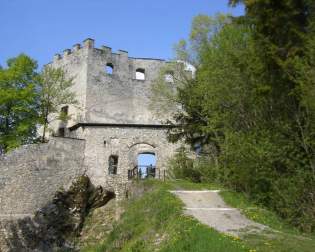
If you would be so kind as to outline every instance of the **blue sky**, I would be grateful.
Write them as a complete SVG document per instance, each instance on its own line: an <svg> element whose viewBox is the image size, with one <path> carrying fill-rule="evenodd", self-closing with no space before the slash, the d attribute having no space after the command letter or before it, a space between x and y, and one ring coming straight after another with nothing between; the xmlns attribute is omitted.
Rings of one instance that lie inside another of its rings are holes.
<svg viewBox="0 0 315 252"><path fill-rule="evenodd" d="M155 166L156 164L156 157L154 155L150 154L139 154L137 160L138 158L138 165L143 166L141 165L147 166L151 165Z"/></svg>
<svg viewBox="0 0 315 252"><path fill-rule="evenodd" d="M55 53L61 52L67 48L71 48L73 44L80 43L86 38L90 37L96 40L96 48L103 44L112 47L114 51L118 49L128 50L130 56L137 57L149 57L169 59L173 57L173 46L180 38L187 38L193 17L198 14L204 14L213 15L218 12L231 13L236 16L243 13L242 7L232 8L228 7L227 0L150 0L25 0L0 0L0 65L4 66L7 59L23 52L37 60L40 66L49 62Z"/></svg>

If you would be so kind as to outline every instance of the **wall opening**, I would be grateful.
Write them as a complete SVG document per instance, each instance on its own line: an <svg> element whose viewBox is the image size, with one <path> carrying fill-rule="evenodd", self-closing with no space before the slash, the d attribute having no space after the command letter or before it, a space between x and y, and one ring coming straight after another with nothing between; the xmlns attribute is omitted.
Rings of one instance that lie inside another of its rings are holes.
<svg viewBox="0 0 315 252"><path fill-rule="evenodd" d="M62 127L58 129L58 134L56 134L60 137L65 137L65 129L66 128Z"/></svg>
<svg viewBox="0 0 315 252"><path fill-rule="evenodd" d="M61 113L65 116L69 115L68 114L69 106L63 106L61 109Z"/></svg>
<svg viewBox="0 0 315 252"><path fill-rule="evenodd" d="M172 71L168 71L167 73L166 71L164 78L165 76L165 81L169 83L174 83L174 73Z"/></svg>
<svg viewBox="0 0 315 252"><path fill-rule="evenodd" d="M110 175L114 175L117 174L118 162L118 156L116 155L111 155L109 158L108 172Z"/></svg>
<svg viewBox="0 0 315 252"><path fill-rule="evenodd" d="M139 178L155 178L156 172L156 157L154 153L139 153L137 159L137 163Z"/></svg>
<svg viewBox="0 0 315 252"><path fill-rule="evenodd" d="M136 69L136 79L139 80L145 80L145 69L141 68L137 68L139 69Z"/></svg>
<svg viewBox="0 0 315 252"><path fill-rule="evenodd" d="M113 73L114 67L112 63L107 63L105 71L106 71L106 74L112 75Z"/></svg>

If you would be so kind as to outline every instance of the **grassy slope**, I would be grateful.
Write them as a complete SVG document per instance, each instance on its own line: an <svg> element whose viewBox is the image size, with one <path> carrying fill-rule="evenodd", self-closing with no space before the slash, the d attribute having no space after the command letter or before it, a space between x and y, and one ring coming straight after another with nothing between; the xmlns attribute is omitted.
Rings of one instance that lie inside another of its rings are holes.
<svg viewBox="0 0 315 252"><path fill-rule="evenodd" d="M88 252L108 251L139 252L154 251L171 252L178 252L191 251L198 252L221 251L249 251L248 247L236 238L226 236L215 231L201 224L197 221L190 217L182 215L182 204L180 200L167 191L172 187L167 183L149 182L154 189L146 194L142 197L128 203L126 210L119 222L115 224L112 232L98 245L86 248L81 251Z"/></svg>
<svg viewBox="0 0 315 252"><path fill-rule="evenodd" d="M315 235L303 234L298 231L298 230L282 220L273 212L256 205L248 200L243 194L229 191L221 191L221 195L227 204L240 209L242 213L250 219L263 224L271 228L271 230L260 235L248 235L243 238L247 241L247 243L261 251L284 251L282 252L293 251L309 252L315 251Z"/></svg>
<svg viewBox="0 0 315 252"><path fill-rule="evenodd" d="M267 225L278 231L265 233L260 235L245 235L243 241L221 234L191 218L182 214L182 205L181 201L167 191L173 189L187 189L191 190L206 189L218 189L218 186L211 184L195 184L185 181L168 182L146 181L145 183L147 187L152 187L153 189L140 198L129 202L124 206L126 210L119 222L115 223L113 231L103 237L102 241L96 245L84 249L81 251L90 252L107 251L138 252L154 251L171 252L181 252L190 251L194 252L213 251L231 252L236 251L302 251L314 251L315 245L315 237L301 235L295 230L287 225L272 213L256 206L251 203L242 195L234 192L224 191L221 194L227 203L242 210L245 215L256 221Z"/></svg>

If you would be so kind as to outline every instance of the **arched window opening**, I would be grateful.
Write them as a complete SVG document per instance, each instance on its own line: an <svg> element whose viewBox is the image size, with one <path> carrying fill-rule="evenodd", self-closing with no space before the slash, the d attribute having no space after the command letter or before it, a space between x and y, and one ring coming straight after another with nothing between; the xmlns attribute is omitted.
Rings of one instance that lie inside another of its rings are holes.
<svg viewBox="0 0 315 252"><path fill-rule="evenodd" d="M139 69L136 69L136 79L139 80L145 80L145 69L141 68L137 68Z"/></svg>
<svg viewBox="0 0 315 252"><path fill-rule="evenodd" d="M69 115L68 114L69 106L63 106L61 109L61 113L65 116Z"/></svg>
<svg viewBox="0 0 315 252"><path fill-rule="evenodd" d="M169 83L174 83L174 73L171 71L169 71L165 73L165 81Z"/></svg>
<svg viewBox="0 0 315 252"><path fill-rule="evenodd" d="M117 174L118 162L118 156L114 155L111 155L109 158L109 163L108 172L110 175L114 175Z"/></svg>
<svg viewBox="0 0 315 252"><path fill-rule="evenodd" d="M137 159L138 165L137 164L138 170L138 177L141 178L155 178L156 176L156 157L154 153L142 153L138 155Z"/></svg>
<svg viewBox="0 0 315 252"><path fill-rule="evenodd" d="M58 134L56 134L60 137L65 137L65 129L66 128L62 127L58 129Z"/></svg>
<svg viewBox="0 0 315 252"><path fill-rule="evenodd" d="M106 68L106 74L112 75L113 73L114 67L112 63L107 63Z"/></svg>

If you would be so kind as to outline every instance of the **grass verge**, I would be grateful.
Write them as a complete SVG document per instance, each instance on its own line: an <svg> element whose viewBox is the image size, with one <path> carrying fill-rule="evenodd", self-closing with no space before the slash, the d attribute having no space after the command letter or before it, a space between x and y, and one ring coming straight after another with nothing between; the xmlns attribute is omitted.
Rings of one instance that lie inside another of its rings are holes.
<svg viewBox="0 0 315 252"><path fill-rule="evenodd" d="M222 190L220 194L226 203L231 206L239 209L248 218L271 228L260 234L244 234L243 238L249 246L254 247L259 251L267 252L272 251L276 251L285 252L289 251L304 252L311 252L315 251L315 234L306 234L300 233L298 229L290 225L280 218L273 212L267 209L257 205L249 200L244 194L231 191Z"/></svg>

